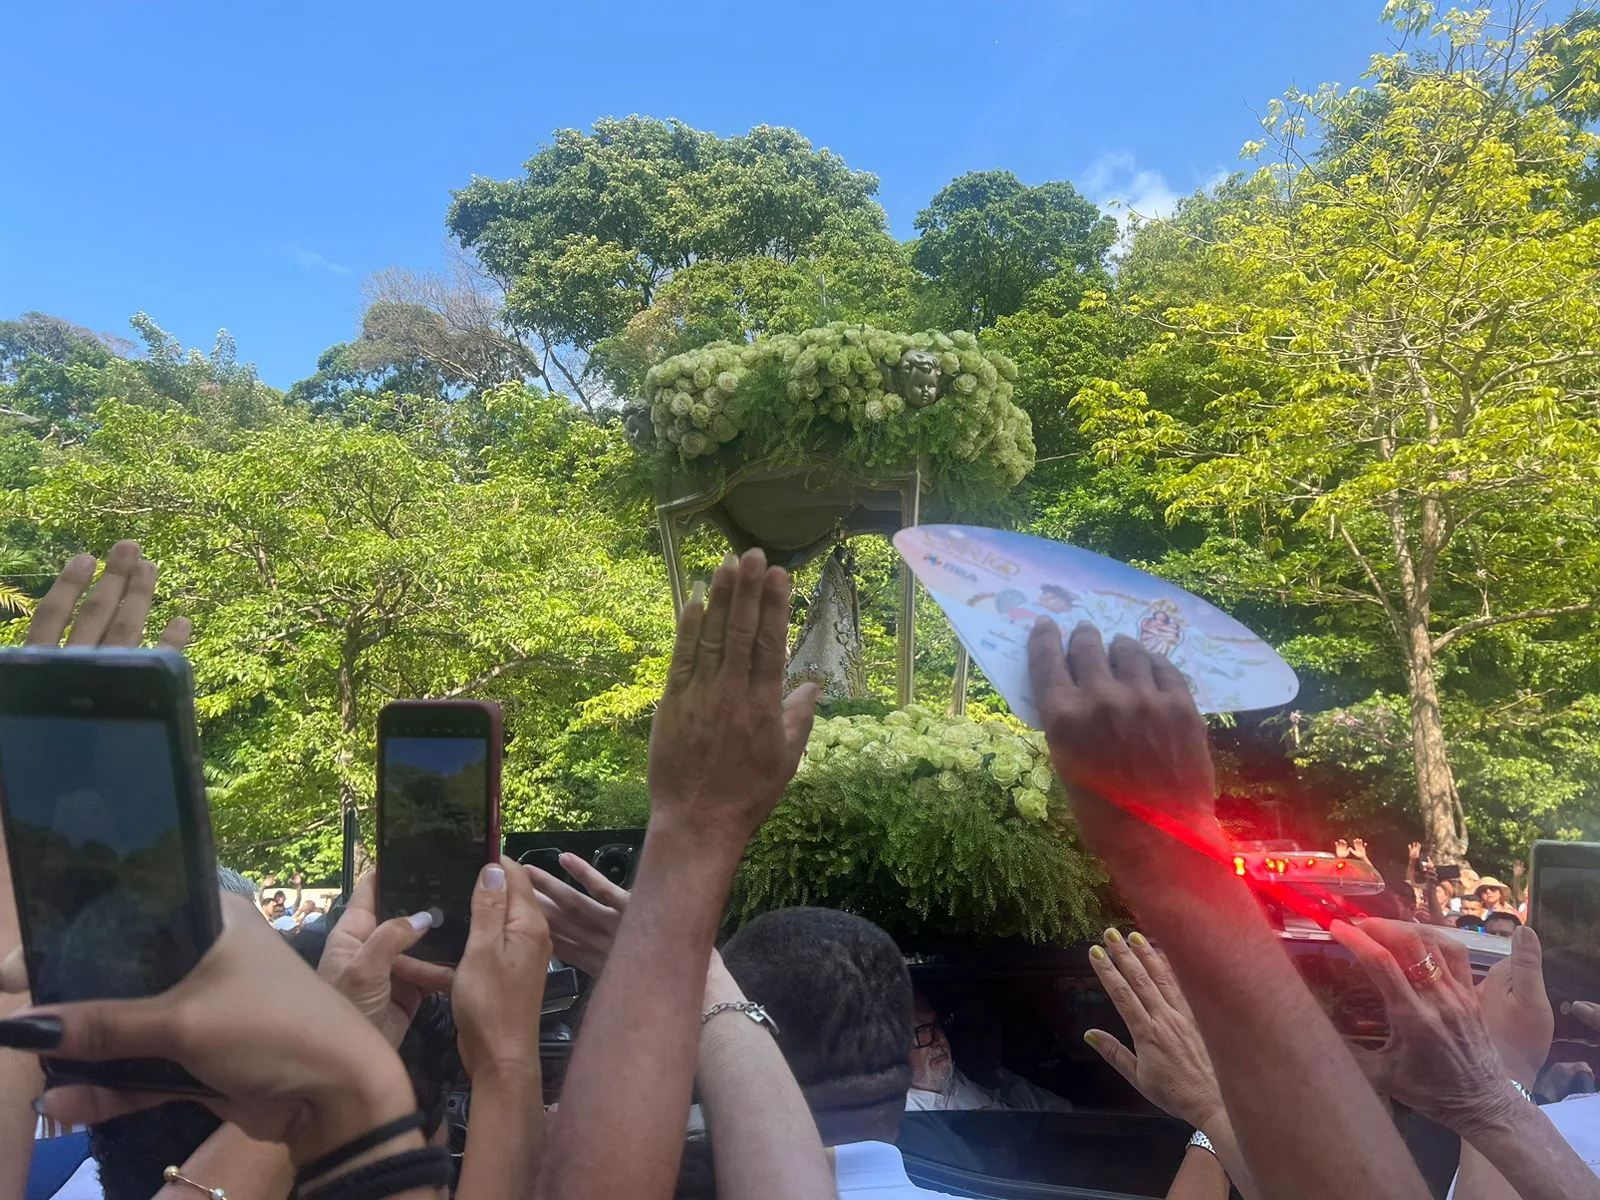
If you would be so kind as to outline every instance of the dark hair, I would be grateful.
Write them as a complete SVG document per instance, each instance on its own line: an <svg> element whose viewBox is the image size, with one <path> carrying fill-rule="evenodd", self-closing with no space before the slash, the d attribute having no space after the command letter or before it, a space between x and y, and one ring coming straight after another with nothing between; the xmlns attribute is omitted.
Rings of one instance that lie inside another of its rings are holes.
<svg viewBox="0 0 1600 1200"><path fill-rule="evenodd" d="M1498 919L1510 920L1516 926L1520 926L1522 921L1519 915L1513 912L1500 910L1496 910L1485 914L1483 918L1483 922L1486 927L1489 920Z"/></svg>
<svg viewBox="0 0 1600 1200"><path fill-rule="evenodd" d="M203 1105L192 1101L180 1101L115 1118L90 1127L88 1135L89 1152L98 1165L100 1183L105 1200L148 1200L165 1186L163 1172L166 1165L180 1165L222 1125L220 1119Z"/></svg>
<svg viewBox="0 0 1600 1200"><path fill-rule="evenodd" d="M901 952L887 933L864 918L829 909L797 907L776 910L757 917L734 935L721 951L726 967L747 997L769 1010L778 1027L777 1040L812 1109L819 1117L829 1110L850 1110L872 1120L887 1115L891 1103L897 1121L911 1081L912 986Z"/></svg>

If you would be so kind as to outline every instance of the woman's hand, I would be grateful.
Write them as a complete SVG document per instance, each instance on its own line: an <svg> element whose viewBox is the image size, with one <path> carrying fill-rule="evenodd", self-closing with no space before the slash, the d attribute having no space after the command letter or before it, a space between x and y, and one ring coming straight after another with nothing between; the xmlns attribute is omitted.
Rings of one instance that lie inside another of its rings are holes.
<svg viewBox="0 0 1600 1200"><path fill-rule="evenodd" d="M121 540L110 551L103 574L85 600L84 595L94 581L97 562L92 555L79 555L69 560L44 598L37 604L24 643L31 647L59 647L65 633L67 646L135 647L141 645L154 595L157 572L156 564L144 558L138 542ZM181 651L188 642L192 626L186 618L175 618L168 624L157 642L160 646Z"/></svg>
<svg viewBox="0 0 1600 1200"><path fill-rule="evenodd" d="M1125 942L1115 929L1105 931L1105 948L1093 947L1090 954L1092 968L1129 1029L1135 1047L1131 1051L1106 1030L1090 1029L1084 1040L1147 1099L1170 1114L1198 1128L1208 1128L1225 1111L1212 1064L1188 1006L1169 967L1148 941L1137 931Z"/></svg>
<svg viewBox="0 0 1600 1200"><path fill-rule="evenodd" d="M1513 932L1511 953L1492 966L1477 990L1484 1017L1492 1038L1511 1077L1531 1090L1548 1057L1554 1037L1554 1013L1544 986L1541 943L1532 927L1520 926Z"/></svg>
<svg viewBox="0 0 1600 1200"><path fill-rule="evenodd" d="M1477 1130L1504 1123L1509 1107L1520 1101L1509 1084L1510 1072L1494 1042L1478 992L1474 988L1465 946L1441 931L1412 922L1368 918L1357 927L1342 921L1333 924L1332 935L1354 955L1383 996L1391 1034L1382 1051L1350 1048L1375 1088L1469 1139ZM1498 993L1492 1004L1502 1003Z"/></svg>
<svg viewBox="0 0 1600 1200"><path fill-rule="evenodd" d="M598 978L604 966L629 899L629 892L614 883L589 863L575 854L563 853L559 859L561 867L587 891L587 895L533 865L525 868L536 890L539 904L547 920L556 956L594 978Z"/></svg>
<svg viewBox="0 0 1600 1200"><path fill-rule="evenodd" d="M392 1047L398 1047L425 995L451 990L451 969L404 956L420 940L430 926L427 912L378 923L375 914L375 878L370 873L358 883L338 924L328 934L316 972L355 1006L383 1035Z"/></svg>
<svg viewBox="0 0 1600 1200"><path fill-rule="evenodd" d="M503 856L500 864L483 867L473 894L470 932L463 956L456 972L451 1002L458 1031L458 1047L465 1070L476 1084L493 1074L539 1077L539 1021L551 950L551 935L528 874L511 859Z"/></svg>
<svg viewBox="0 0 1600 1200"><path fill-rule="evenodd" d="M173 1060L219 1094L202 1102L257 1140L284 1142L299 1165L413 1110L414 1096L404 1067L376 1029L314 974L243 897L222 895L223 930L219 938L185 979L161 995L145 999L83 1002L34 1010L0 1023L0 1043L71 1059L92 1061L149 1057ZM91 1124L170 1101L176 1097L74 1085L48 1090L39 1105L44 1115L66 1124Z"/></svg>

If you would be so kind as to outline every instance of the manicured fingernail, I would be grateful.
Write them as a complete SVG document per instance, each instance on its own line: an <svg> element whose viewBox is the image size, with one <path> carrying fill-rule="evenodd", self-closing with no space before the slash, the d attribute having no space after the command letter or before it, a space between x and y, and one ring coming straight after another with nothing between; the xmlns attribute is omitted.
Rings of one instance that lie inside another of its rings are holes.
<svg viewBox="0 0 1600 1200"><path fill-rule="evenodd" d="M697 579L692 585L689 603L692 605L697 605L703 602L706 590L705 581Z"/></svg>
<svg viewBox="0 0 1600 1200"><path fill-rule="evenodd" d="M407 920L415 930L422 931L431 927L433 923L431 913L427 911L421 911L411 915Z"/></svg>
<svg viewBox="0 0 1600 1200"><path fill-rule="evenodd" d="M1106 951L1099 945L1092 945L1089 952L1091 959L1098 961L1106 959Z"/></svg>
<svg viewBox="0 0 1600 1200"><path fill-rule="evenodd" d="M1114 928L1108 928L1104 934L1105 941L1109 944L1118 944L1122 942L1122 937L1118 930Z"/></svg>
<svg viewBox="0 0 1600 1200"><path fill-rule="evenodd" d="M504 890L506 883L505 873L502 866L492 864L485 867L482 874L482 885L486 891L499 891Z"/></svg>
<svg viewBox="0 0 1600 1200"><path fill-rule="evenodd" d="M1088 1030L1083 1035L1083 1040L1091 1047L1098 1047L1098 1037L1097 1032L1093 1030Z"/></svg>
<svg viewBox="0 0 1600 1200"><path fill-rule="evenodd" d="M62 1022L54 1016L41 1016L18 1017L0 1021L0 1047L24 1050L51 1050L59 1046L63 1035Z"/></svg>
<svg viewBox="0 0 1600 1200"><path fill-rule="evenodd" d="M1134 931L1129 935L1128 940L1130 944L1136 947L1143 947L1147 945L1147 940L1139 931Z"/></svg>
<svg viewBox="0 0 1600 1200"><path fill-rule="evenodd" d="M44 1117L48 1116L44 1106L44 1097L42 1094L32 1099L31 1104L32 1109L37 1116Z"/></svg>

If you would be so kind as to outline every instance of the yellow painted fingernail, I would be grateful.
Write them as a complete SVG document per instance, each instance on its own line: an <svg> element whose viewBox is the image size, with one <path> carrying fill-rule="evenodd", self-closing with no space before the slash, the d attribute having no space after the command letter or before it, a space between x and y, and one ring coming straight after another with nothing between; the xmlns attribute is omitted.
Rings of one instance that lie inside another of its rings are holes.
<svg viewBox="0 0 1600 1200"><path fill-rule="evenodd" d="M1106 951L1099 945L1095 945L1091 947L1089 954L1091 959L1098 961L1106 959Z"/></svg>
<svg viewBox="0 0 1600 1200"><path fill-rule="evenodd" d="M1105 932L1104 937L1106 942L1113 944L1119 943L1123 940L1120 934L1115 928L1108 928Z"/></svg>
<svg viewBox="0 0 1600 1200"><path fill-rule="evenodd" d="M1139 947L1143 947L1148 944L1146 939L1140 932L1136 931L1129 935L1128 942L1134 946Z"/></svg>
<svg viewBox="0 0 1600 1200"><path fill-rule="evenodd" d="M1090 1030L1083 1033L1083 1039L1085 1043L1092 1047L1097 1047L1098 1043L1098 1037L1096 1031Z"/></svg>
<svg viewBox="0 0 1600 1200"><path fill-rule="evenodd" d="M704 599L706 588L705 581L696 579L693 584L689 601L690 605L696 605L702 603Z"/></svg>

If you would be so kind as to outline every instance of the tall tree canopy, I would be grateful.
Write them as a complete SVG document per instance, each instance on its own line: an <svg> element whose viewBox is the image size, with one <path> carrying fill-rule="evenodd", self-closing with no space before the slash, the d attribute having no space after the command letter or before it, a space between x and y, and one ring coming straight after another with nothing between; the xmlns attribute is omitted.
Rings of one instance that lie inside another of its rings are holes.
<svg viewBox="0 0 1600 1200"><path fill-rule="evenodd" d="M1158 463L1158 489L1172 515L1225 513L1230 526L1217 534L1236 588L1335 607L1345 622L1382 631L1400 666L1416 794L1429 842L1446 862L1466 853L1467 827L1447 744L1440 676L1471 655L1474 639L1495 639L1528 622L1566 639L1587 630L1600 570L1600 532L1591 483L1600 471L1600 424L1595 415L1600 328L1600 222L1573 215L1572 186L1596 139L1547 102L1556 62L1533 29L1496 37L1483 14L1453 14L1433 29L1444 46L1437 58L1398 53L1374 59L1370 91L1294 93L1270 110L1266 124L1281 154L1252 196L1220 218L1204 261L1227 291L1165 310L1166 335L1145 353L1154 360L1200 341L1216 358L1204 411L1161 409L1141 390L1110 382L1085 388L1078 401L1101 457L1145 456ZM1314 160L1298 153L1299 141L1329 128L1340 132ZM1423 28L1423 6L1395 5L1403 28ZM1565 691L1594 689L1569 673Z"/></svg>
<svg viewBox="0 0 1600 1200"><path fill-rule="evenodd" d="M915 220L920 237L914 245L913 264L928 280L939 322L980 330L1020 310L1034 289L1063 272L1103 278L1106 256L1116 239L1116 223L1066 181L1051 181L1035 187L1024 186L1010 171L995 170L965 174L942 189Z"/></svg>
<svg viewBox="0 0 1600 1200"><path fill-rule="evenodd" d="M627 343L630 322L664 300L670 325L688 324L682 345L697 344L708 326L714 336L805 328L828 319L867 319L883 302L883 276L904 264L874 198L878 182L790 129L762 125L739 137L721 138L677 122L631 117L598 121L590 132L565 130L526 163L526 177L510 181L476 180L456 194L448 215L449 229L505 289L507 317L548 349L555 372L581 397L629 389L652 360L679 347L662 341L660 324L634 331L650 345L638 351Z"/></svg>

